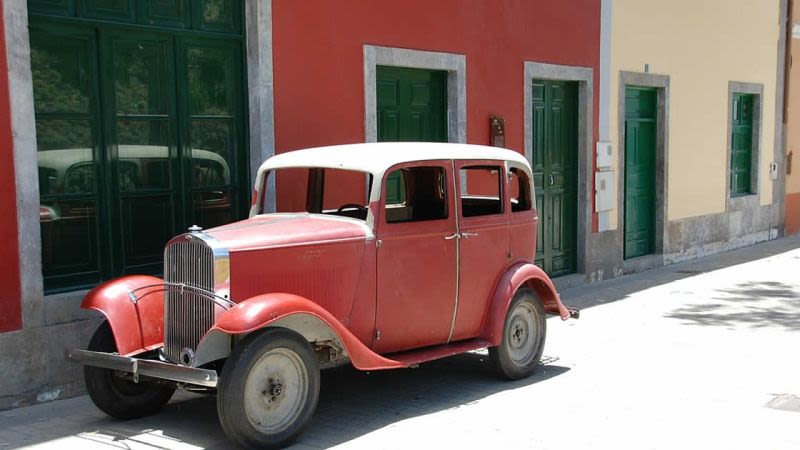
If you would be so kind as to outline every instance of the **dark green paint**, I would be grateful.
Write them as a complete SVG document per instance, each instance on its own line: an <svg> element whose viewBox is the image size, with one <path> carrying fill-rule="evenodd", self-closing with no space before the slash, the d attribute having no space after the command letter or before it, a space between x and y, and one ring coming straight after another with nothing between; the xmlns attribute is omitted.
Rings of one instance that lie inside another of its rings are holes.
<svg viewBox="0 0 800 450"><path fill-rule="evenodd" d="M753 194L752 183L753 129L753 118L754 98L753 94L734 94L732 108L731 153L730 176L730 188L731 196Z"/></svg>
<svg viewBox="0 0 800 450"><path fill-rule="evenodd" d="M59 18L37 12L55 13L58 2L31 1L30 36L39 157L39 179L42 207L43 273L47 292L85 287L127 273L161 273L164 242L193 223L208 228L243 217L247 210L248 178L242 36L186 30L200 2L147 0L98 2L79 0L72 11L82 18ZM241 6L234 5L223 17L232 28L240 29ZM126 20L120 11L131 11L142 25L120 24ZM92 21L84 18L93 10Z"/></svg>
<svg viewBox="0 0 800 450"><path fill-rule="evenodd" d="M379 66L377 70L376 84L377 94L378 141L412 141L447 142L446 111L446 72L440 71Z"/></svg>
<svg viewBox="0 0 800 450"><path fill-rule="evenodd" d="M532 163L539 221L537 233L537 246L536 263L552 277L576 272L577 238L577 202L578 108L577 83L535 80L533 84L532 129L533 136Z"/></svg>
<svg viewBox="0 0 800 450"><path fill-rule="evenodd" d="M70 18L120 24L142 25L179 30L191 30L203 32L232 34L237 35L242 31L243 2L239 0L28 0L29 11L33 14L40 14L55 17Z"/></svg>
<svg viewBox="0 0 800 450"><path fill-rule="evenodd" d="M447 142L447 131L446 72L440 71L378 66L376 78L377 97L377 117L378 141ZM403 180L393 174L387 180L387 204L403 203L402 192Z"/></svg>
<svg viewBox="0 0 800 450"><path fill-rule="evenodd" d="M625 190L624 213L624 258L631 258L651 254L655 251L656 191L657 96L657 90L648 88L627 87L625 101L625 167L624 174Z"/></svg>

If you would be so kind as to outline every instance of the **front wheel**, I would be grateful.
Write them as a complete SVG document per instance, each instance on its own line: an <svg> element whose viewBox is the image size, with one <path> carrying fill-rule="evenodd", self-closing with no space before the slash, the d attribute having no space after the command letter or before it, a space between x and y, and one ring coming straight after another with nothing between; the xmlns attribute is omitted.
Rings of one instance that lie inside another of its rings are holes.
<svg viewBox="0 0 800 450"><path fill-rule="evenodd" d="M517 291L510 305L505 319L503 335L500 345L489 349L489 356L499 374L503 377L514 380L526 377L533 373L542 356L546 335L546 320L543 306L530 289L522 288Z"/></svg>
<svg viewBox="0 0 800 450"><path fill-rule="evenodd" d="M132 419L154 414L160 410L170 399L174 393L175 389L158 381L142 381L138 383L124 378L124 375L113 370L89 366L84 366L84 378L88 394L97 407L110 416L120 419ZM105 320L96 331L90 341L88 350L109 353L113 353L117 351L115 340L109 323Z"/></svg>
<svg viewBox="0 0 800 450"><path fill-rule="evenodd" d="M239 445L249 448L274 448L288 444L298 436L311 419L316 407L319 395L320 375L318 362L312 348L306 340L292 331L276 328L269 329L245 339L234 351L225 363L217 393L217 405L219 420L228 437Z"/></svg>

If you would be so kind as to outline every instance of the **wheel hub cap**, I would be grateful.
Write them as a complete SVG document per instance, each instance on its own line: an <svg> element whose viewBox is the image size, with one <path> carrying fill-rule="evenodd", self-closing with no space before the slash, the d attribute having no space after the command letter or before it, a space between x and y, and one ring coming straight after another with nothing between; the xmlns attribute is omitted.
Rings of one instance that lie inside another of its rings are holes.
<svg viewBox="0 0 800 450"><path fill-rule="evenodd" d="M292 424L301 413L308 394L308 373L302 360L298 354L286 348L276 348L267 352L258 359L252 367L246 381L243 401L247 418L254 427L265 433L274 433L282 431Z"/></svg>

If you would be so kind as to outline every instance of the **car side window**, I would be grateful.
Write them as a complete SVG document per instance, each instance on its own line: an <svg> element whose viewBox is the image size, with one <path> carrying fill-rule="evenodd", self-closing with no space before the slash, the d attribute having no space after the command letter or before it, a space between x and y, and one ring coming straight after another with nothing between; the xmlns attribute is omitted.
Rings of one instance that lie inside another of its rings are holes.
<svg viewBox="0 0 800 450"><path fill-rule="evenodd" d="M503 214L502 189L502 181L501 174L505 173L501 166L467 166L460 169L460 176L462 181L461 204L463 218L498 214Z"/></svg>
<svg viewBox="0 0 800 450"><path fill-rule="evenodd" d="M525 172L516 168L511 168L509 172L510 176L510 180L509 187L510 191L511 207L511 212L518 212L527 211L532 209L532 205L529 178Z"/></svg>
<svg viewBox="0 0 800 450"><path fill-rule="evenodd" d="M447 183L445 170L441 167L420 166L399 169L390 173L386 178L384 193L386 204L384 213L387 223L398 223L444 219L448 218L447 201Z"/></svg>

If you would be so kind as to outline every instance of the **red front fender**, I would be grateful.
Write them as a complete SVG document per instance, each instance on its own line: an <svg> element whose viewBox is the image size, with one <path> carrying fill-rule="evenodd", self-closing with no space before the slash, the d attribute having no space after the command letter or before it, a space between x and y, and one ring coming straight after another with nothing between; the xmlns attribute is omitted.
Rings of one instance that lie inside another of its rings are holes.
<svg viewBox="0 0 800 450"><path fill-rule="evenodd" d="M292 328L289 324L299 322L287 320L294 317L305 317L312 320L302 320L307 325L305 330L295 330L306 336L329 330L333 333L344 348L353 366L361 370L378 370L405 367L402 363L385 358L372 351L356 337L338 320L326 310L313 301L297 295L285 293L272 293L256 296L241 302L218 317L217 322L207 335L211 335L214 330L233 335L248 333L269 326L285 326ZM308 327L326 327L326 329L309 332Z"/></svg>
<svg viewBox="0 0 800 450"><path fill-rule="evenodd" d="M482 327L481 338L488 340L493 345L499 345L502 337L506 313L516 291L524 285L533 290L541 301L546 312L552 314L559 314L563 321L571 317L571 313L563 304L551 280L543 270L533 264L527 263L520 263L511 267L503 276L496 289Z"/></svg>
<svg viewBox="0 0 800 450"><path fill-rule="evenodd" d="M163 341L163 315L164 297L162 288L146 288L150 286L163 284L163 280L152 276L134 275L124 277L106 282L92 289L84 298L81 308L98 310L105 315L112 329L119 354L129 356L162 346ZM130 296L135 290L135 296Z"/></svg>

